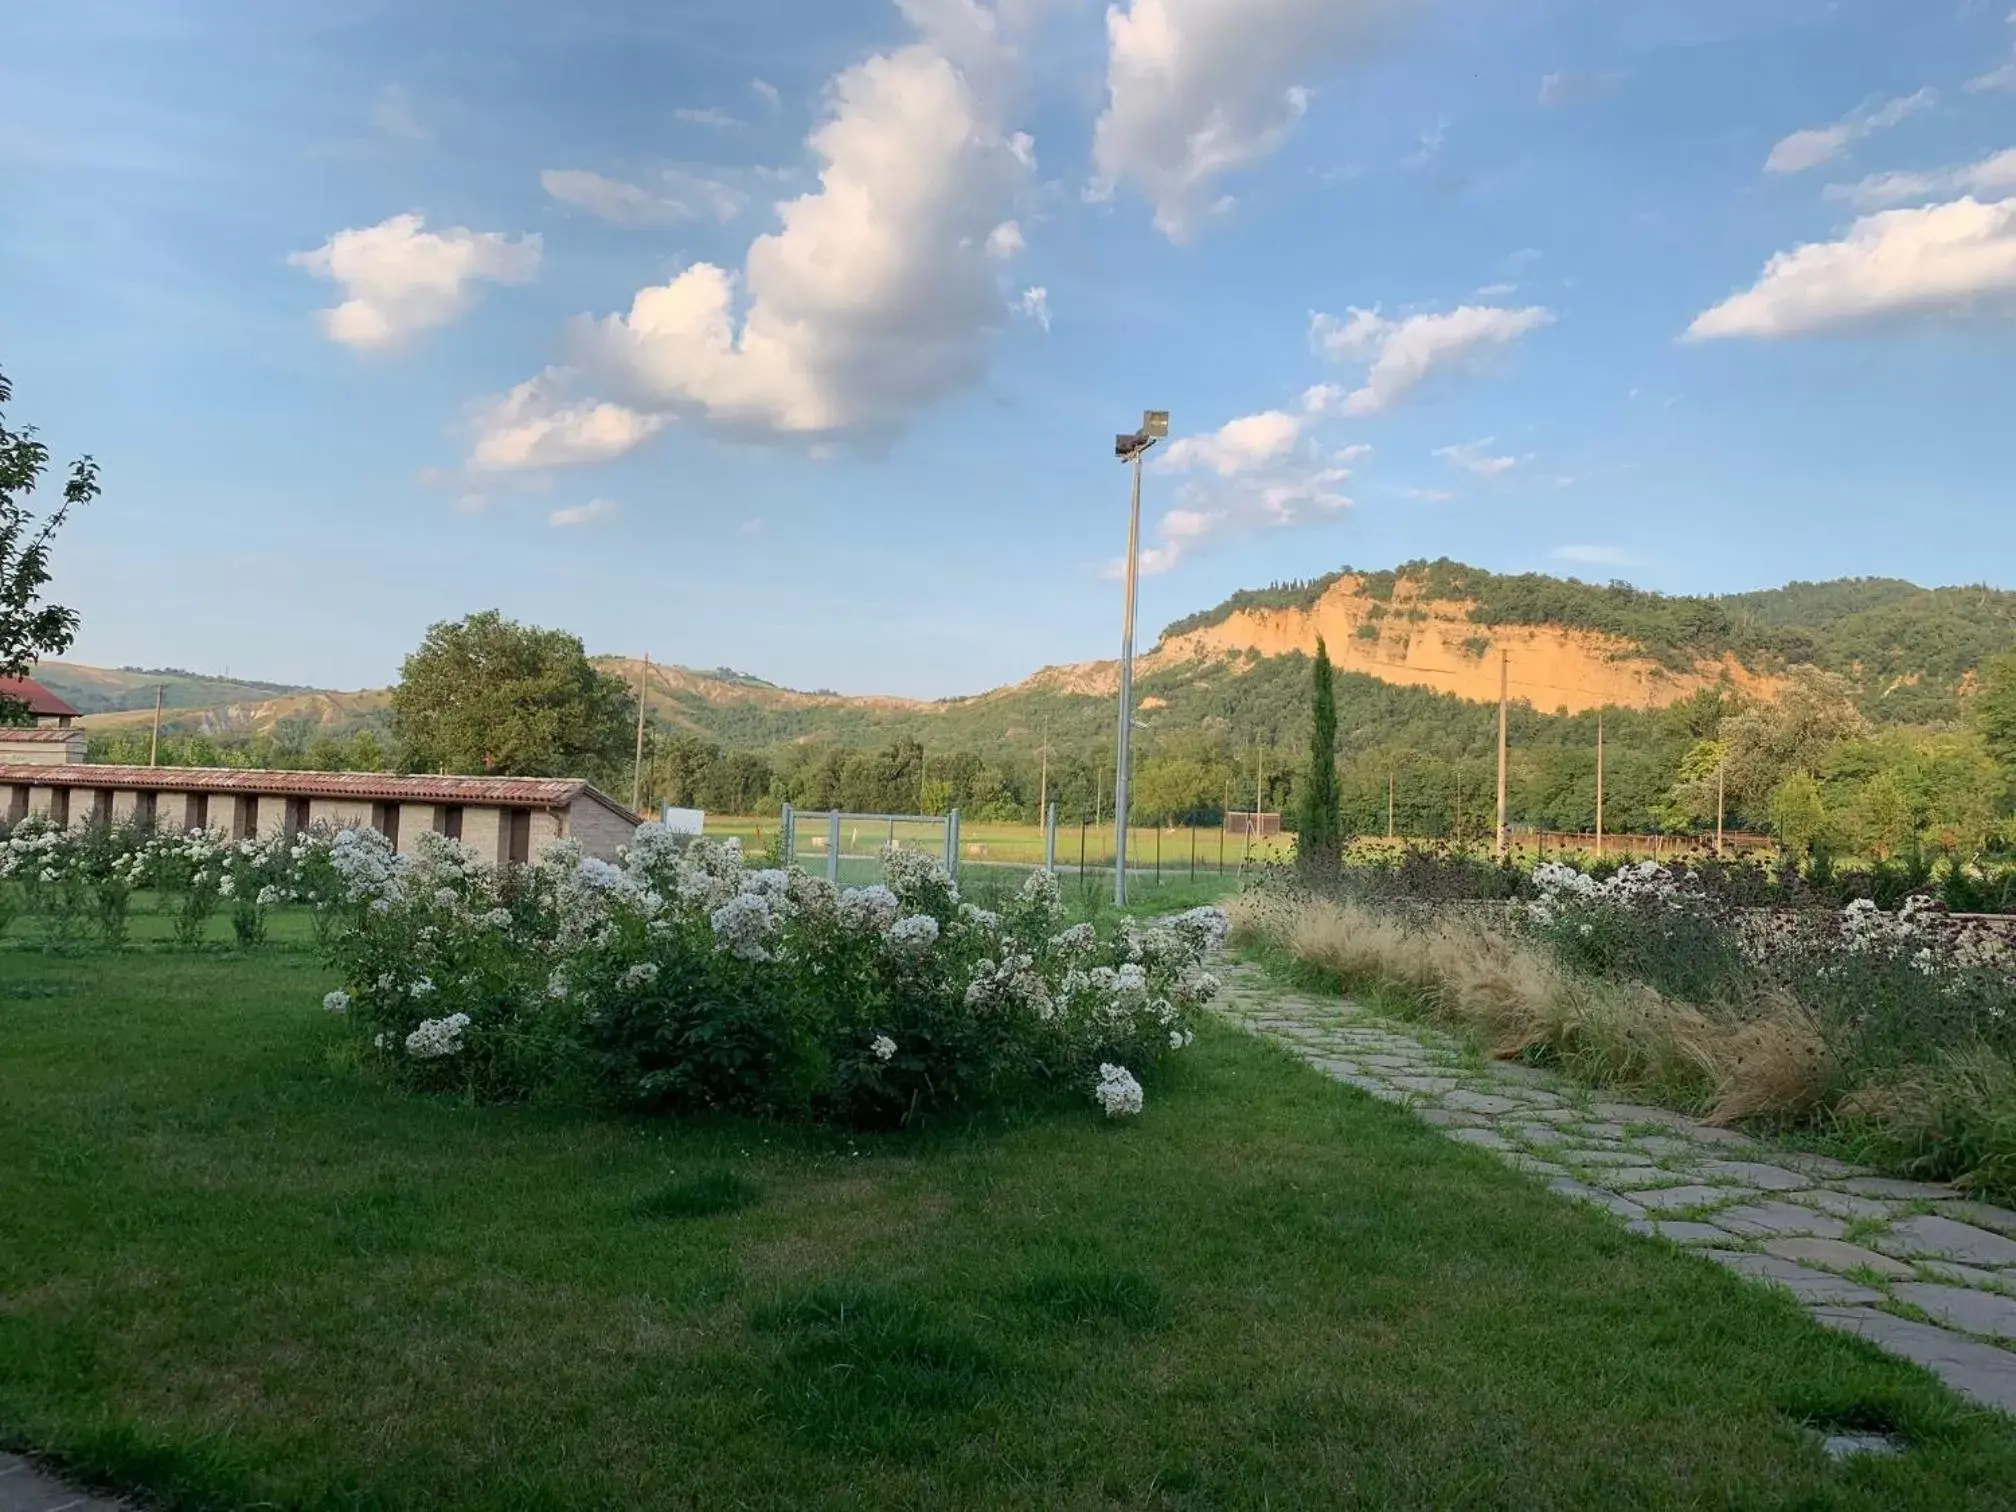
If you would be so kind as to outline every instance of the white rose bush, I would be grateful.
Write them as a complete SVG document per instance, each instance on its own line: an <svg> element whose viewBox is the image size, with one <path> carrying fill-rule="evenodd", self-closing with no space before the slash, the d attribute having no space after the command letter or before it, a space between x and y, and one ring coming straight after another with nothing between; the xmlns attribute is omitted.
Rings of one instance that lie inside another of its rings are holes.
<svg viewBox="0 0 2016 1512"><path fill-rule="evenodd" d="M1207 966L1227 934L1224 913L1204 908L1165 921L1066 926L1056 878L1038 870L998 915L961 901L957 885L931 857L895 849L885 856L887 885L842 889L800 871L745 867L735 845L680 838L649 824L639 829L620 867L586 857L564 842L533 865L498 871L480 864L453 842L427 835L414 855L398 857L375 831L343 831L326 841L319 903L337 920L328 937L345 979L332 1008L356 1031L361 1054L405 1085L496 1101L592 1086L630 1110L677 1115L722 1111L863 1127L893 1127L1061 1092L1092 1098L1113 1117L1139 1113L1142 1077L1190 1042L1198 1018L1219 988Z"/></svg>

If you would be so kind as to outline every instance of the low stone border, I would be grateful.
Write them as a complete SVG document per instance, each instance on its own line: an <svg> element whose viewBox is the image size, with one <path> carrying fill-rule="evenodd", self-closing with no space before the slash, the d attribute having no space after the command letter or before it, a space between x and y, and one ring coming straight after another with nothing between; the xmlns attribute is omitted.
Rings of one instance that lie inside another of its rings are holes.
<svg viewBox="0 0 2016 1512"><path fill-rule="evenodd" d="M125 1504L84 1493L49 1476L21 1457L0 1452L0 1512L131 1512Z"/></svg>
<svg viewBox="0 0 2016 1512"><path fill-rule="evenodd" d="M1743 1275L1788 1289L1823 1325L1859 1335L1927 1368L1970 1399L2016 1413L2016 1213L1969 1200L1948 1186L1890 1179L1828 1157L1763 1145L1738 1132L1702 1124L1672 1111L1609 1100L1542 1069L1485 1060L1435 1028L1381 1017L1350 1001L1282 990L1251 966L1228 967L1221 1015L1288 1048L1333 1079L1408 1109L1456 1140L1491 1152L1562 1196L1606 1209L1634 1232L1669 1239Z"/></svg>

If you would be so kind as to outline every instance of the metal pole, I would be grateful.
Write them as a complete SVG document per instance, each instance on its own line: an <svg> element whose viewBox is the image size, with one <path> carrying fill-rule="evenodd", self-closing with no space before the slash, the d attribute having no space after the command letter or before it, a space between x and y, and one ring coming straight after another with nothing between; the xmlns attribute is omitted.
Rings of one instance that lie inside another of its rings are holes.
<svg viewBox="0 0 2016 1512"><path fill-rule="evenodd" d="M795 864L795 815L793 805L786 801L780 808L780 852L783 865L787 868Z"/></svg>
<svg viewBox="0 0 2016 1512"><path fill-rule="evenodd" d="M645 702L650 666L648 652L643 660L638 692L638 707L636 727L635 762L633 772L633 812L641 812L643 758L645 719Z"/></svg>
<svg viewBox="0 0 2016 1512"><path fill-rule="evenodd" d="M1045 821L1044 846L1044 870L1055 873L1056 868L1056 853L1058 808L1055 802L1048 804L1044 811Z"/></svg>
<svg viewBox="0 0 2016 1512"><path fill-rule="evenodd" d="M1509 652L1501 648L1501 683L1498 728L1497 765L1496 859L1503 861L1507 853L1507 730L1509 674Z"/></svg>
<svg viewBox="0 0 2016 1512"><path fill-rule="evenodd" d="M1136 448L1131 457L1131 499L1124 574L1124 598L1116 756L1115 817L1116 850L1115 869L1115 904L1123 908L1127 903L1127 828L1129 817L1129 771L1131 744L1133 649L1135 632L1142 461L1146 448L1146 443Z"/></svg>
<svg viewBox="0 0 2016 1512"><path fill-rule="evenodd" d="M1394 775L1389 767L1387 830L1387 837L1390 842L1395 836L1394 805Z"/></svg>
<svg viewBox="0 0 2016 1512"><path fill-rule="evenodd" d="M841 813L836 809L829 813L828 848L828 880L837 885L840 875Z"/></svg>
<svg viewBox="0 0 2016 1512"><path fill-rule="evenodd" d="M165 685L157 685L157 693L154 711L152 733L150 740L150 756L148 765L152 767L157 766L159 738L165 689Z"/></svg>

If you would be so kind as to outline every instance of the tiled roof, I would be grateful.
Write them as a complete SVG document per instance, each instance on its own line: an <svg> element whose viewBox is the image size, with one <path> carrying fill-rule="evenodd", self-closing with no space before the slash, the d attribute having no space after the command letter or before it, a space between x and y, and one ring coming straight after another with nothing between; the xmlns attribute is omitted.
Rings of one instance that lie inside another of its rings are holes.
<svg viewBox="0 0 2016 1512"><path fill-rule="evenodd" d="M30 678L0 677L0 699L11 698L27 704L34 715L49 717L77 717L80 713L77 709Z"/></svg>
<svg viewBox="0 0 2016 1512"><path fill-rule="evenodd" d="M83 788L341 798L377 801L491 805L548 809L565 807L584 796L634 823L637 816L582 779L411 775L375 773L172 767L76 763L57 765L0 764L0 782Z"/></svg>
<svg viewBox="0 0 2016 1512"><path fill-rule="evenodd" d="M22 743L53 743L74 740L83 741L86 737L84 731L74 728L61 728L53 726L0 726L0 746Z"/></svg>

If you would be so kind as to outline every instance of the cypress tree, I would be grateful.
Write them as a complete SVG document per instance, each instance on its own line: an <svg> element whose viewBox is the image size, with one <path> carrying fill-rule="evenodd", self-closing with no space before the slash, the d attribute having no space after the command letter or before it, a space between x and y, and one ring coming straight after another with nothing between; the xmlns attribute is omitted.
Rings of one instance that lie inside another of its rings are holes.
<svg viewBox="0 0 2016 1512"><path fill-rule="evenodd" d="M1341 859L1342 833L1340 794L1336 762L1337 733L1333 673L1326 646L1319 635L1314 661L1313 712L1309 770L1303 785L1297 856L1304 861L1323 861L1335 864Z"/></svg>

